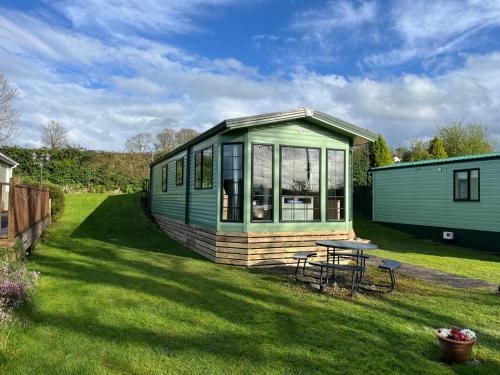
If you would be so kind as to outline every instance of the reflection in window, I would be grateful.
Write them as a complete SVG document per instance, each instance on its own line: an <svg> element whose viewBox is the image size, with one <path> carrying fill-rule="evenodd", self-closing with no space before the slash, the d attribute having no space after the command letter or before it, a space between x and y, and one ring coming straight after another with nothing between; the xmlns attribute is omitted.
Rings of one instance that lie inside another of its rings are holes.
<svg viewBox="0 0 500 375"><path fill-rule="evenodd" d="M320 150L312 148L286 147L281 147L281 219L284 221L309 221L320 220Z"/></svg>
<svg viewBox="0 0 500 375"><path fill-rule="evenodd" d="M182 185L183 183L183 172L184 158L183 158L176 160L176 185Z"/></svg>
<svg viewBox="0 0 500 375"><path fill-rule="evenodd" d="M162 192L167 192L168 180L167 181L168 175L168 164L167 164L162 167Z"/></svg>
<svg viewBox="0 0 500 375"><path fill-rule="evenodd" d="M224 144L222 147L223 158L222 163L222 221L230 221L237 222L242 221L243 217L242 213L243 191L243 144Z"/></svg>
<svg viewBox="0 0 500 375"><path fill-rule="evenodd" d="M479 170L480 169L472 169L466 170L454 171L454 200L461 201L480 201Z"/></svg>
<svg viewBox="0 0 500 375"><path fill-rule="evenodd" d="M257 221L273 221L273 145L268 145L254 144L252 152L252 220Z"/></svg>
<svg viewBox="0 0 500 375"><path fill-rule="evenodd" d="M198 189L212 188L213 182L213 166L212 147L211 147L195 153L195 188Z"/></svg>
<svg viewBox="0 0 500 375"><path fill-rule="evenodd" d="M328 169L327 174L328 178L327 197L327 220L345 220L345 151L341 150L328 150L327 153Z"/></svg>

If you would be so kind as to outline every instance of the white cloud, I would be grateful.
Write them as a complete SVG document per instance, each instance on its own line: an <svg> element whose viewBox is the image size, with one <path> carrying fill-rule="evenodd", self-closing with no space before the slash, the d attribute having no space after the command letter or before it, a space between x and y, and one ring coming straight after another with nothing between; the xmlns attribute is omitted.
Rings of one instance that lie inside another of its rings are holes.
<svg viewBox="0 0 500 375"><path fill-rule="evenodd" d="M176 34L203 30L192 19L204 15L210 15L214 7L233 3L238 0L113 0L61 0L49 3L67 17L75 28L97 27L107 31L111 34L119 34L133 30L152 32L161 34L165 33Z"/></svg>
<svg viewBox="0 0 500 375"><path fill-rule="evenodd" d="M467 48L472 44L471 37L485 29L496 26L500 26L500 2L496 0L466 0L462 1L448 0L428 0L420 1L404 0L395 2L391 12L391 20L392 28L401 41L401 46L390 51L372 55L365 58L366 63L373 66L399 65L417 59L421 60Z"/></svg>
<svg viewBox="0 0 500 375"><path fill-rule="evenodd" d="M405 74L390 79L360 78L321 74L305 70L287 76L273 75L262 76L254 67L250 67L235 59L209 59L193 55L169 45L133 36L109 42L56 26L51 26L34 18L4 11L0 24L0 69L22 92L17 102L22 114L22 128L17 140L19 144L37 145L40 138L41 125L50 119L55 119L67 127L72 142L93 149L122 149L125 139L139 132L160 130L165 127L188 127L203 130L226 118L311 106L377 132L381 132L395 145L417 136L430 136L435 130L436 125L456 120L480 122L489 125L492 133L500 135L500 53L468 56L463 67L435 77Z"/></svg>
<svg viewBox="0 0 500 375"><path fill-rule="evenodd" d="M366 23L374 21L377 13L376 1L359 1L353 2L344 0L342 1L330 1L317 8L309 9L295 14L291 27L303 32L323 35L339 29L358 27Z"/></svg>

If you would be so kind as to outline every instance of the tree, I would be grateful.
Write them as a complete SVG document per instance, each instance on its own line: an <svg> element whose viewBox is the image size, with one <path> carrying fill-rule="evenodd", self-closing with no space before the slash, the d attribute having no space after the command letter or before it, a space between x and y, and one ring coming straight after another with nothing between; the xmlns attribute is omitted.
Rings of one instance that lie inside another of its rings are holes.
<svg viewBox="0 0 500 375"><path fill-rule="evenodd" d="M371 182L369 172L370 165L369 160L369 151L367 145L353 146L353 184L356 186L365 186L370 185Z"/></svg>
<svg viewBox="0 0 500 375"><path fill-rule="evenodd" d="M437 136L435 136L430 142L428 151L431 156L431 158L436 159L440 159L447 158L448 156L445 150L443 141Z"/></svg>
<svg viewBox="0 0 500 375"><path fill-rule="evenodd" d="M160 132L155 135L155 140L154 144L155 150L158 154L165 154L171 151L177 147L176 138L176 133L174 130L166 128Z"/></svg>
<svg viewBox="0 0 500 375"><path fill-rule="evenodd" d="M68 146L68 140L67 131L62 125L55 121L50 120L47 124L43 126L42 135L42 142L43 146L52 150L56 149L60 149Z"/></svg>
<svg viewBox="0 0 500 375"><path fill-rule="evenodd" d="M5 145L17 132L20 114L16 109L12 107L12 103L19 93L15 87L10 86L6 78L0 72L0 145Z"/></svg>
<svg viewBox="0 0 500 375"><path fill-rule="evenodd" d="M400 146L396 148L393 155L399 158L401 162L405 162L410 161L411 157L411 150L406 147L402 146Z"/></svg>
<svg viewBox="0 0 500 375"><path fill-rule="evenodd" d="M175 140L177 145L177 147L182 145L186 143L195 138L198 134L195 130L187 128L183 128L178 130L175 136Z"/></svg>
<svg viewBox="0 0 500 375"><path fill-rule="evenodd" d="M391 153L389 149L385 140L381 134L379 134L375 142L371 145L370 150L370 161L372 167L378 167L390 165L393 163Z"/></svg>
<svg viewBox="0 0 500 375"><path fill-rule="evenodd" d="M496 144L488 135L487 129L485 126L478 124L470 124L464 125L460 122L456 122L448 126L443 126L438 129L439 135L443 142L445 151L449 157L461 156L466 155L488 153L492 152L495 148Z"/></svg>
<svg viewBox="0 0 500 375"><path fill-rule="evenodd" d="M410 154L409 161L416 161L427 160L431 158L431 156L429 153L429 143L420 139L416 139L412 141L412 142Z"/></svg>
<svg viewBox="0 0 500 375"><path fill-rule="evenodd" d="M129 152L142 153L148 153L153 151L153 136L149 133L140 133L136 135L127 139L125 146Z"/></svg>

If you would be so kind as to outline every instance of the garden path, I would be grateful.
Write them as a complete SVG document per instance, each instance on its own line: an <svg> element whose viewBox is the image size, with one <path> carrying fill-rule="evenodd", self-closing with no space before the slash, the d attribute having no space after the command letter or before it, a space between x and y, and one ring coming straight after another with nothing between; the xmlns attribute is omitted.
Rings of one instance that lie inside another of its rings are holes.
<svg viewBox="0 0 500 375"><path fill-rule="evenodd" d="M398 271L398 273L411 277L455 288L473 288L484 287L499 288L495 284L484 281L441 271L416 265L405 263L401 263L401 267ZM370 265L376 266L380 264L383 258L373 256L367 263Z"/></svg>

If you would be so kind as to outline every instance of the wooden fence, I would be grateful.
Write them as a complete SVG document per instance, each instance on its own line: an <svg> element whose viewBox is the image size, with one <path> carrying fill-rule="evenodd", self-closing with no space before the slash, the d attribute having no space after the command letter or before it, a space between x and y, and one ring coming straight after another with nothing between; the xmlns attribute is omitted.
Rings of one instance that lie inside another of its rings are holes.
<svg viewBox="0 0 500 375"><path fill-rule="evenodd" d="M373 201L372 190L372 186L371 185L367 186L354 186L354 190L353 205L355 210L362 213L371 219L372 217L372 207Z"/></svg>
<svg viewBox="0 0 500 375"><path fill-rule="evenodd" d="M2 207L2 219L6 214L8 218L7 223L8 227L7 236L8 240L12 240L18 235L28 230L47 217L49 217L51 209L48 189L44 188L38 188L25 185L19 184L17 179L12 179L10 184L1 183L2 187L0 190L0 202L4 202L2 195L6 194L7 190L4 186L8 186L8 192L9 196L8 203L8 207ZM4 219L0 228L1 233L4 234Z"/></svg>

